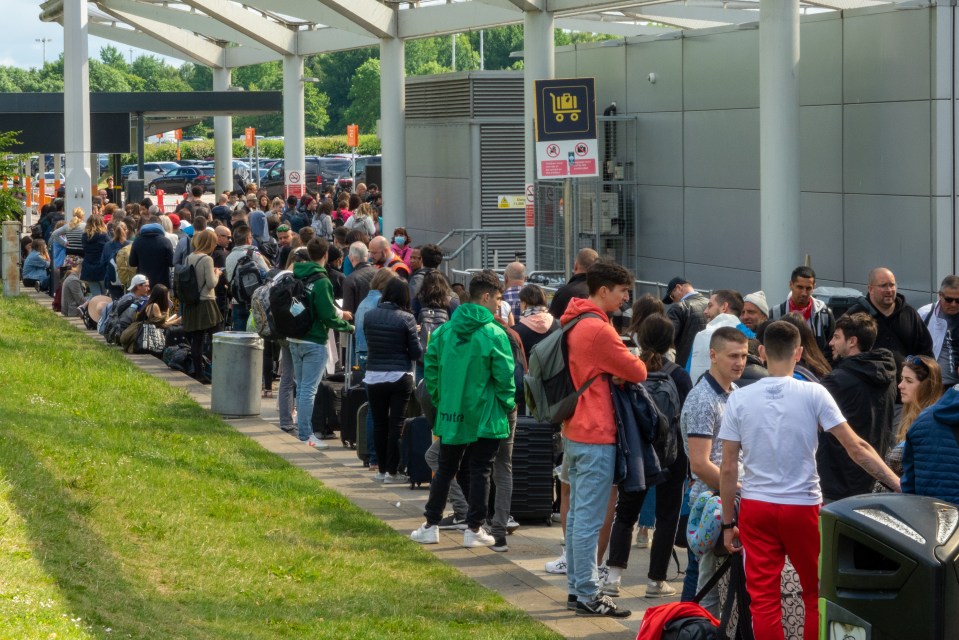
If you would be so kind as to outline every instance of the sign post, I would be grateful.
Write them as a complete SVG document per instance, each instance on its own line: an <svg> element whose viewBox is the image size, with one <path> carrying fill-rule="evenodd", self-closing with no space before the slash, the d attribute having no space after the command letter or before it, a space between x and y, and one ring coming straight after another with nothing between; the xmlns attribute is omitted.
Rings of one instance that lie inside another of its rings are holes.
<svg viewBox="0 0 959 640"><path fill-rule="evenodd" d="M256 130L252 127L246 127L244 132L245 134L244 140L245 146L248 150L248 165L250 166L251 174L251 179L253 178L252 174L253 168L253 148L256 143Z"/></svg>
<svg viewBox="0 0 959 640"><path fill-rule="evenodd" d="M182 129L175 129L174 135L176 142L176 157L177 161L181 161L181 152L180 143L182 139Z"/></svg>
<svg viewBox="0 0 959 640"><path fill-rule="evenodd" d="M566 279L570 278L573 254L572 219L573 214L572 197L572 179L582 177L598 177L599 160L598 153L594 78L534 80L535 103L536 165L538 179L564 178L562 209L563 214L565 266ZM527 205L531 204L532 194L527 190ZM531 225L530 216L527 212L527 226Z"/></svg>
<svg viewBox="0 0 959 640"><path fill-rule="evenodd" d="M352 190L355 192L356 188L356 171L355 167L356 153L356 149L359 144L359 127L355 124L351 124L347 126L347 145L352 148L351 167Z"/></svg>

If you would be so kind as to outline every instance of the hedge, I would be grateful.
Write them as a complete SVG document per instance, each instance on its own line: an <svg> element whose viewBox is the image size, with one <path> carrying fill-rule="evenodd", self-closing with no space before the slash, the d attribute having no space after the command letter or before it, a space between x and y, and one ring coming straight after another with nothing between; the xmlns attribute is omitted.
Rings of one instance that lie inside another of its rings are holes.
<svg viewBox="0 0 959 640"><path fill-rule="evenodd" d="M305 155L324 155L338 153L348 153L352 150L347 145L347 139L345 135L310 137L305 139ZM214 141L211 139L202 141L180 142L181 159L199 159L212 158L214 154ZM177 144L169 142L145 145L145 162L164 161L175 161ZM284 158L284 140L259 140L259 156L266 158ZM360 145L357 149L358 155L375 155L381 152L380 139L374 134L360 135ZM232 140L233 158L243 159L248 157L248 151L242 140ZM136 164L136 154L123 154L122 164Z"/></svg>

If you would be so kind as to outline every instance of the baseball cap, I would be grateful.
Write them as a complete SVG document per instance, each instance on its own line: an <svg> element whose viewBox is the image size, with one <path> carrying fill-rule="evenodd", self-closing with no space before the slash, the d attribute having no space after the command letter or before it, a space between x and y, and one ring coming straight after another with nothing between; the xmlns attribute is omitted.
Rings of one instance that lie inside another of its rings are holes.
<svg viewBox="0 0 959 640"><path fill-rule="evenodd" d="M179 228L180 224L180 218L176 213L172 213L167 215L168 216L172 225L174 229Z"/></svg>
<svg viewBox="0 0 959 640"><path fill-rule="evenodd" d="M688 284L688 281L681 277L673 277L669 282L666 289L664 298L662 300L663 303L667 305L671 304L673 301L670 297L671 292L678 286L684 284Z"/></svg>
<svg viewBox="0 0 959 640"><path fill-rule="evenodd" d="M131 291L138 286L149 283L148 279L145 275L141 274L135 274L131 280L131 284L127 291Z"/></svg>

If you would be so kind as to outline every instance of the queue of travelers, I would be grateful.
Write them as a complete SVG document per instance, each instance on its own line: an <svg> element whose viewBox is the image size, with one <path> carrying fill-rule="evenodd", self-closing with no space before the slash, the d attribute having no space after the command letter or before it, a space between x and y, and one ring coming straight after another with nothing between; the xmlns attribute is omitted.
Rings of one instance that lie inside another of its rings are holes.
<svg viewBox="0 0 959 640"><path fill-rule="evenodd" d="M106 314L131 301L134 321L185 333L191 350L193 376L208 383L203 360L214 331L256 329L257 308L245 290L247 278L276 287L289 277L300 282L311 325L296 337L269 340L262 385L265 397L272 397L272 382L279 376L279 427L316 449L327 449L330 433L315 430L316 404L325 402L318 390L352 333L350 369L363 376L369 402L367 457L374 479L385 484L406 483L398 444L418 385L437 440L424 454L434 471L422 525L410 535L417 543L438 544L440 530L463 531L463 546L508 551L507 534L517 526L509 515L513 446L518 417L526 413L522 388L531 353L553 333L565 330L569 378L580 394L573 414L563 422L557 507L566 540L564 554L545 565L548 572L568 575L567 608L582 616L629 617L617 603L637 524L650 555L645 597L677 596L667 574L682 515L707 504L721 519L720 548L689 549L681 597L687 601L711 582L725 552L745 551L746 581L757 638L784 637L779 611L781 573L788 557L803 589L805 638L818 634L818 521L820 504L875 491L903 491L959 503L959 390L959 275L943 279L936 302L915 310L898 291L893 270L879 266L868 273L868 292L840 317L814 295L817 274L808 265L794 269L781 297L723 289L703 293L682 276L669 281L662 299L648 295L629 301L635 280L628 270L585 247L575 255L572 278L550 298L515 261L500 275L484 270L465 283L450 283L440 270L444 250L434 244L416 244L404 227L384 236L375 200L329 190L282 202L253 191L245 199L222 193L211 211L196 192L175 214L164 214L149 200L120 209L113 205L83 221L82 212L64 223L61 202L44 212L24 263L24 283L55 293L63 314ZM681 445L675 459L651 466L648 480L628 489L616 479L617 407L609 388L654 383L676 398L675 426ZM196 301L173 300L169 293L182 266L194 269L199 291ZM632 321L620 334L609 318L628 308ZM700 604L718 615L720 592L713 587Z"/></svg>

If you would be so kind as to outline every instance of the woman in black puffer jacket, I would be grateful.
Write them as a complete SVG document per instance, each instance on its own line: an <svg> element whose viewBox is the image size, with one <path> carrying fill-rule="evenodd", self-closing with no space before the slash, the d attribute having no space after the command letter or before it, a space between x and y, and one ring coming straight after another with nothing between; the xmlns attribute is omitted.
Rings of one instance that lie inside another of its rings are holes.
<svg viewBox="0 0 959 640"><path fill-rule="evenodd" d="M374 443L379 466L376 478L387 484L402 484L408 480L398 474L399 456L399 441L405 417L405 412L413 389L412 364L423 356L414 316L409 311L409 288L404 279L394 279L387 284L377 307L369 311L364 318L364 331L368 348L366 380L370 410L374 426Z"/></svg>

